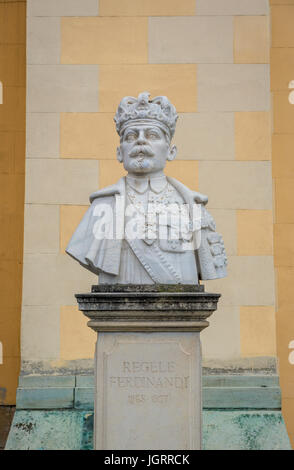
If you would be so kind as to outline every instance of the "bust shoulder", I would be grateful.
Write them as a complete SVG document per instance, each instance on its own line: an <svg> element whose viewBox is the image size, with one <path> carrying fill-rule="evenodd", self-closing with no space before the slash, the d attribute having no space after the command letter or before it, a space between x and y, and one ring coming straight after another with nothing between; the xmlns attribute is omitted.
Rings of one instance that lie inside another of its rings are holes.
<svg viewBox="0 0 294 470"><path fill-rule="evenodd" d="M208 201L208 197L205 195L196 191L192 190L176 179L172 177L167 177L167 179L170 183L172 185L176 188L186 201L192 202L191 203L195 202L201 204L206 205Z"/></svg>
<svg viewBox="0 0 294 470"><path fill-rule="evenodd" d="M125 177L122 177L118 182L114 184L101 189L91 194L89 198L91 204L95 199L110 196L114 196L117 194L123 194L125 190Z"/></svg>

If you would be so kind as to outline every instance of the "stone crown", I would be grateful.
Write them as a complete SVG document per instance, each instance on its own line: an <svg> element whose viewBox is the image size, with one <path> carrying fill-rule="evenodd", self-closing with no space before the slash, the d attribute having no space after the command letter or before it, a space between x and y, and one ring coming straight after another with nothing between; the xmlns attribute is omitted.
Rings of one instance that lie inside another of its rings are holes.
<svg viewBox="0 0 294 470"><path fill-rule="evenodd" d="M122 99L118 107L114 120L116 124L116 130L120 136L127 126L133 124L135 120L137 122L143 121L147 122L151 121L155 124L159 126L169 135L170 139L173 137L175 131L176 123L178 117L175 106L164 96L158 96L149 101L150 93L144 92L139 94L138 98L127 96Z"/></svg>

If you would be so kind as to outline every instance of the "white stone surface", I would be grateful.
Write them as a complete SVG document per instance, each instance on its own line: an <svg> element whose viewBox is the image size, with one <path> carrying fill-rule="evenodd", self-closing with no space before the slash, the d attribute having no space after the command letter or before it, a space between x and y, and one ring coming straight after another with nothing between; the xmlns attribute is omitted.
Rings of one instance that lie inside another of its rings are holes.
<svg viewBox="0 0 294 470"><path fill-rule="evenodd" d="M62 159L32 158L26 160L26 202L38 204L66 204L89 205L89 192L97 190L98 184L98 172L99 162L95 160Z"/></svg>
<svg viewBox="0 0 294 470"><path fill-rule="evenodd" d="M27 112L94 112L98 111L98 65L27 65Z"/></svg>
<svg viewBox="0 0 294 470"><path fill-rule="evenodd" d="M199 333L99 333L96 352L95 435L95 448L120 450L135 449L200 449L201 443L201 354Z"/></svg>
<svg viewBox="0 0 294 470"><path fill-rule="evenodd" d="M59 158L60 148L60 113L47 113L27 113L26 120L26 158Z"/></svg>
<svg viewBox="0 0 294 470"><path fill-rule="evenodd" d="M98 16L98 10L99 0L27 0L27 16Z"/></svg>
<svg viewBox="0 0 294 470"><path fill-rule="evenodd" d="M272 185L271 162L261 161L199 161L198 167L199 175L199 190L204 193L209 195L208 211L210 208L227 209L259 209L266 210L272 208Z"/></svg>
<svg viewBox="0 0 294 470"><path fill-rule="evenodd" d="M25 204L24 225L24 253L59 253L59 205L37 204Z"/></svg>
<svg viewBox="0 0 294 470"><path fill-rule="evenodd" d="M153 17L149 18L149 63L233 63L233 17L212 16L203 18L195 17L173 17L169 18Z"/></svg>
<svg viewBox="0 0 294 470"><path fill-rule="evenodd" d="M196 15L264 15L269 14L269 0L196 0Z"/></svg>
<svg viewBox="0 0 294 470"><path fill-rule="evenodd" d="M63 254L37 254L29 253L24 255L23 282L23 306L47 306L76 305L74 293L83 292L88 292L92 284L97 284L97 276L82 268L67 256Z"/></svg>
<svg viewBox="0 0 294 470"><path fill-rule="evenodd" d="M201 339L203 359L204 361L209 359L222 360L231 359L240 357L240 314L238 306L234 306L226 307L222 305L222 296L219 301L217 310L209 319L209 327L205 328L201 333ZM209 284L208 290L213 291Z"/></svg>
<svg viewBox="0 0 294 470"><path fill-rule="evenodd" d="M60 64L60 33L61 27L60 22L60 18L50 17L32 17L27 19L27 64Z"/></svg>
<svg viewBox="0 0 294 470"><path fill-rule="evenodd" d="M179 113L179 118L177 122L177 129L174 141L178 149L178 154L177 159L190 160L234 160L234 113L212 113L208 112L206 113Z"/></svg>
<svg viewBox="0 0 294 470"><path fill-rule="evenodd" d="M274 305L275 301L275 280L273 260L273 256L228 256L228 275L226 279L221 279L211 280L204 285L207 292L218 292L222 294L220 305L224 307L241 306Z"/></svg>
<svg viewBox="0 0 294 470"><path fill-rule="evenodd" d="M199 64L197 67L197 85L198 107L198 112L225 111L269 111L270 107L270 79L269 66L261 64Z"/></svg>
<svg viewBox="0 0 294 470"><path fill-rule="evenodd" d="M55 360L59 358L60 328L60 312L59 306L22 306L21 349L21 354L22 360L35 361L48 360Z"/></svg>

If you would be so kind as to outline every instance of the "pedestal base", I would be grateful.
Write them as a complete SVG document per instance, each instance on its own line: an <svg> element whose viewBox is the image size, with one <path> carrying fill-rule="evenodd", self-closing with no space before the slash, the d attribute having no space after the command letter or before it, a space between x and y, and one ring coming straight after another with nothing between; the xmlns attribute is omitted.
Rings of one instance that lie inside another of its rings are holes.
<svg viewBox="0 0 294 470"><path fill-rule="evenodd" d="M201 357L199 333L99 333L96 352L95 443L95 448L119 450L132 449L183 449L201 449Z"/></svg>
<svg viewBox="0 0 294 470"><path fill-rule="evenodd" d="M90 320L87 325L98 333L95 361L96 381L95 404L95 449L115 449L119 450L132 449L201 449L201 362L200 331L209 325L207 319L216 309L220 294L205 293L203 286L183 285L110 285L93 286L91 294L76 294L79 307Z"/></svg>

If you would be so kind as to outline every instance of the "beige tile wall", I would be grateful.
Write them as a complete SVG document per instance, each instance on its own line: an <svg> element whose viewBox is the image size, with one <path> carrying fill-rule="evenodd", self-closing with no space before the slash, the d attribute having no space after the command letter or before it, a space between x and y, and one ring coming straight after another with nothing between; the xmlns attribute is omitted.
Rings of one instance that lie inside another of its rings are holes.
<svg viewBox="0 0 294 470"><path fill-rule="evenodd" d="M46 310L51 306L54 313L48 330L53 337L51 348L45 341L41 359L79 360L92 356L94 338L85 327L83 317L77 311L73 293L88 289L95 279L64 254L64 248L87 207L89 193L114 182L125 173L114 155L119 141L114 128L113 115L121 97L149 90L153 96L164 94L178 107L179 119L174 141L178 148L178 160L167 165L166 173L209 195L208 207L215 218L219 231L223 234L229 257L229 278L206 283L206 289L223 293L219 308L203 336L204 358L225 360L264 355L274 356L274 283L272 219L271 130L269 76L269 10L267 0L155 0L102 0L98 1L88 0L60 1L30 0L28 11L28 88L26 222L24 298L23 303L28 322L33 322L39 305ZM31 346L28 330L24 328L22 346L24 359L39 360ZM261 324L265 324L269 337L258 343L251 335L252 330L259 331ZM40 317L33 341L37 352L41 339L37 336L45 314L40 307ZM284 159L286 164L290 157L285 146ZM75 323L68 327L68 319L71 314ZM43 222L34 232L37 221Z"/></svg>

